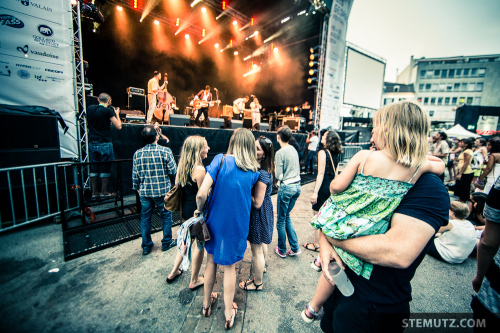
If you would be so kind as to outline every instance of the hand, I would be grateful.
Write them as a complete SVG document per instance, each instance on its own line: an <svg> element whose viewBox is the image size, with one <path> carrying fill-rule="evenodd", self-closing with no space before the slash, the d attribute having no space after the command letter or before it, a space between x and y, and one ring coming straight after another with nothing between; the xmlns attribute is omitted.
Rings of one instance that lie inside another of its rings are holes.
<svg viewBox="0 0 500 333"><path fill-rule="evenodd" d="M312 205L313 203L313 205L317 203L317 200L318 194L314 193L311 196L310 201Z"/></svg>
<svg viewBox="0 0 500 333"><path fill-rule="evenodd" d="M201 210L196 209L194 212L194 217L199 217L200 214L204 212Z"/></svg>
<svg viewBox="0 0 500 333"><path fill-rule="evenodd" d="M114 110L116 115L119 116L120 112L120 108L118 107L117 106Z"/></svg>
<svg viewBox="0 0 500 333"><path fill-rule="evenodd" d="M479 292L479 290L482 284L483 280L483 278L480 278L476 275L472 282L473 289L475 292Z"/></svg>
<svg viewBox="0 0 500 333"><path fill-rule="evenodd" d="M334 282L328 270L328 266L331 261L335 261L340 266L344 269L344 264L338 255L333 247L328 241L325 235L321 233L320 238L320 251L319 256L321 264L322 270L326 278L331 282Z"/></svg>
<svg viewBox="0 0 500 333"><path fill-rule="evenodd" d="M456 175L456 180L460 180L462 175L461 173L460 173Z"/></svg>

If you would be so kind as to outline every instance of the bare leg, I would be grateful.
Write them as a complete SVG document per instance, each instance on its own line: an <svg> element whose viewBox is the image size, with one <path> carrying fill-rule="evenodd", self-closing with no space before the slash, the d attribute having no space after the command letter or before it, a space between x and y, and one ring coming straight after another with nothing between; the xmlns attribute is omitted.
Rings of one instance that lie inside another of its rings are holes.
<svg viewBox="0 0 500 333"><path fill-rule="evenodd" d="M254 281L255 284L258 285L262 284L263 274L265 266L265 261L263 252L263 248L262 244L254 244L250 243L253 256Z"/></svg>
<svg viewBox="0 0 500 333"><path fill-rule="evenodd" d="M309 304L309 305L315 312L319 312L324 303L329 297L333 293L335 286L330 283L324 276L322 273L318 281L317 286L313 298Z"/></svg>
<svg viewBox="0 0 500 333"><path fill-rule="evenodd" d="M101 180L102 184L101 195L102 193L104 195L109 194L107 187L108 188L109 181L109 177L102 177Z"/></svg>
<svg viewBox="0 0 500 333"><path fill-rule="evenodd" d="M191 256L192 262L192 266L191 281L189 287L192 288L197 286L204 282L204 278L198 276L200 270L204 255L204 249L200 251L198 248L196 239L192 244Z"/></svg>
<svg viewBox="0 0 500 333"><path fill-rule="evenodd" d="M90 177L91 186L92 196L99 194L98 190L97 192L98 184L98 177Z"/></svg>
<svg viewBox="0 0 500 333"><path fill-rule="evenodd" d="M320 229L315 229L314 234L314 246L315 246L319 248L320 247L319 243L320 233L321 233ZM318 214L318 213L319 212L314 210L313 212L314 216Z"/></svg>
<svg viewBox="0 0 500 333"><path fill-rule="evenodd" d="M264 272L267 272L267 266L266 261L268 254L268 244L266 244L262 243L262 247L264 259Z"/></svg>
<svg viewBox="0 0 500 333"><path fill-rule="evenodd" d="M213 288L215 282L216 272L217 265L213 261L213 255L207 253L207 262L204 274L205 279L204 290L204 301L203 306L205 309L211 306L211 296ZM234 287L233 292L234 294Z"/></svg>
<svg viewBox="0 0 500 333"><path fill-rule="evenodd" d="M178 271L183 259L182 254L177 251L177 253L176 257L174 261L174 265L168 277L170 279L174 278L175 276L179 274Z"/></svg>
<svg viewBox="0 0 500 333"><path fill-rule="evenodd" d="M225 315L226 320L230 320L234 313L232 308L232 304L234 300L235 287L236 281L236 275L235 264L231 264L233 265L224 266L224 279L223 283L224 293ZM207 282L205 282L205 301L207 297ZM205 278L207 281L207 276L205 273ZM209 291L211 292L212 287Z"/></svg>

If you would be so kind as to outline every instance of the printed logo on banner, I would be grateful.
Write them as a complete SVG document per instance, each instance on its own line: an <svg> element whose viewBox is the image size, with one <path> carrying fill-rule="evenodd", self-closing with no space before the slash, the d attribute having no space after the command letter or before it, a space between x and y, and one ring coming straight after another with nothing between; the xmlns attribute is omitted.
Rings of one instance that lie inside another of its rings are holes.
<svg viewBox="0 0 500 333"><path fill-rule="evenodd" d="M59 59L59 56L51 53L38 51L36 50L30 50L28 45L24 45L24 47L19 46L18 48L17 46L17 51L22 52L25 54L25 57L28 57L28 53L34 55L36 55L50 58L55 59Z"/></svg>
<svg viewBox="0 0 500 333"><path fill-rule="evenodd" d="M49 37L53 35L53 30L49 26L41 24L42 25L38 25L37 30L38 28L39 33L47 37Z"/></svg>
<svg viewBox="0 0 500 333"><path fill-rule="evenodd" d="M57 70L46 68L45 67L45 72L48 72L58 74L63 74L63 71Z"/></svg>
<svg viewBox="0 0 500 333"><path fill-rule="evenodd" d="M43 75L34 75L34 78L41 82L47 82L47 79L45 79L41 76Z"/></svg>
<svg viewBox="0 0 500 333"><path fill-rule="evenodd" d="M2 65L4 64L0 65L0 74L1 76L5 76L10 77L11 75L11 70L10 70L8 65Z"/></svg>
<svg viewBox="0 0 500 333"><path fill-rule="evenodd" d="M29 50L29 49L28 45L23 46L25 47L17 47L17 51L22 52L25 54L25 57L28 57L27 54Z"/></svg>
<svg viewBox="0 0 500 333"><path fill-rule="evenodd" d="M4 14L0 14L0 25L5 25L14 28L23 28L24 26L24 22L12 15Z"/></svg>
<svg viewBox="0 0 500 333"><path fill-rule="evenodd" d="M19 70L17 73L18 76L22 79L29 79L30 77L30 73L28 71L24 70Z"/></svg>
<svg viewBox="0 0 500 333"><path fill-rule="evenodd" d="M28 69L38 70L41 70L41 68L39 67L28 65L15 63L17 64L14 66Z"/></svg>
<svg viewBox="0 0 500 333"><path fill-rule="evenodd" d="M53 12L52 8L45 6L29 0L15 0L25 6L30 6L42 10L49 12Z"/></svg>
<svg viewBox="0 0 500 333"><path fill-rule="evenodd" d="M50 76L47 76L47 79L51 80L53 82L62 82L65 80L62 78L58 78Z"/></svg>
<svg viewBox="0 0 500 333"><path fill-rule="evenodd" d="M41 45L58 48L59 47L59 43L58 43L53 39L43 37L35 35L33 35L34 41L40 44ZM52 28L46 25L40 24L42 25L38 25L37 30L38 28L38 32L44 36L49 37L53 35L54 33Z"/></svg>

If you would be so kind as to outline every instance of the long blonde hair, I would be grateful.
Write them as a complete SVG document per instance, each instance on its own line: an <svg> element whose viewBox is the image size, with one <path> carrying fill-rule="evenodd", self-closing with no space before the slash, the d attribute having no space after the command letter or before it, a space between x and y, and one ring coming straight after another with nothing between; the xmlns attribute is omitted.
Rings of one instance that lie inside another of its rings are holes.
<svg viewBox="0 0 500 333"><path fill-rule="evenodd" d="M227 154L233 155L236 164L238 168L244 171L257 171L259 167L259 163L257 162L256 155L255 139L251 131L245 128L238 128L233 134L230 140L228 149Z"/></svg>
<svg viewBox="0 0 500 333"><path fill-rule="evenodd" d="M207 143L206 139L203 137L198 135L194 135L186 138L182 146L181 151L177 172L178 176L178 182L183 188L187 184L191 184L192 174L193 171L196 166L203 166L201 157L201 153Z"/></svg>
<svg viewBox="0 0 500 333"><path fill-rule="evenodd" d="M383 144L383 148L386 148L391 157L399 163L409 167L416 167L425 163L427 159L427 138L430 126L430 120L426 111L419 105L412 102L404 101L387 105L378 110L373 119L374 127L378 128L378 141Z"/></svg>

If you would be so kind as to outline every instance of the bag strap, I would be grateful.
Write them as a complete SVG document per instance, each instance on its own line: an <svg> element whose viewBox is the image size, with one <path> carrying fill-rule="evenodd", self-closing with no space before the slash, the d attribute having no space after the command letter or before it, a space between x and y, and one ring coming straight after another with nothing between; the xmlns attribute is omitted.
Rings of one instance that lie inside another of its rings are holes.
<svg viewBox="0 0 500 333"><path fill-rule="evenodd" d="M324 149L328 152L332 165L335 175L336 178L338 175L338 168L335 167L330 151L328 149Z"/></svg>
<svg viewBox="0 0 500 333"><path fill-rule="evenodd" d="M211 201L214 194L216 181L218 177L219 172L221 169L225 158L225 154L224 154L216 174L216 177L213 183L212 188L212 192L210 196L209 195L209 200L207 201L205 209L205 222L208 218L208 209L207 209L209 206Z"/></svg>

